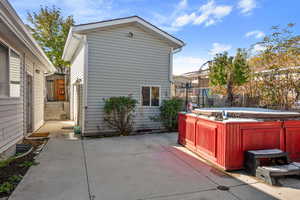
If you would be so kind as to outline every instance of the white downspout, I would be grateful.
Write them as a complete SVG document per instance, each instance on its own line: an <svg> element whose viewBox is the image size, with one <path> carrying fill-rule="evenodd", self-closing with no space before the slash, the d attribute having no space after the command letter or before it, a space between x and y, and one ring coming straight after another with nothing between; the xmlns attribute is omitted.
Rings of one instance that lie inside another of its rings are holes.
<svg viewBox="0 0 300 200"><path fill-rule="evenodd" d="M170 88L169 93L171 98L172 96L172 86L174 82L173 81L173 55L181 51L182 49L183 48L179 48L175 50L174 51L172 47L169 55L169 64L170 62L169 71L169 76Z"/></svg>

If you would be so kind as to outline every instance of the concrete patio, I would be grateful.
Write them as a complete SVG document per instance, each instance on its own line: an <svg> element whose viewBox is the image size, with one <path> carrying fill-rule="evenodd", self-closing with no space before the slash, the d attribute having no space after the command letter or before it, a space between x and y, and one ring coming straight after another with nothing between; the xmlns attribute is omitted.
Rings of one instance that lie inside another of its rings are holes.
<svg viewBox="0 0 300 200"><path fill-rule="evenodd" d="M178 133L171 133L95 139L76 140L69 130L60 130L64 126L68 126L62 122L49 122L39 131L51 131L51 138L44 150L39 156L37 160L40 164L31 168L13 194L9 200L21 200L25 199L36 200L60 200L64 199L95 200L169 200L217 199L240 200L297 199L300 195L300 179L283 180L285 187L273 187L260 182L253 178L239 173L226 174L216 169L176 143ZM228 191L219 190L217 186L225 186L230 187Z"/></svg>

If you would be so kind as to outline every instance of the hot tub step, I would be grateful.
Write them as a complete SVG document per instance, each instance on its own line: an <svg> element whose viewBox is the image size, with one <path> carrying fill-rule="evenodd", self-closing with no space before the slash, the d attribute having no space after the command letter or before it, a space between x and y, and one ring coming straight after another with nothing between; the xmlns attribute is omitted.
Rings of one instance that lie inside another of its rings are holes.
<svg viewBox="0 0 300 200"><path fill-rule="evenodd" d="M252 150L245 152L245 167L248 172L254 176L256 175L256 170L260 165L261 167L261 159L273 159L275 163L279 164L289 164L290 160L287 152L283 152L282 150L278 149L267 149L263 150Z"/></svg>
<svg viewBox="0 0 300 200"><path fill-rule="evenodd" d="M295 162L291 163L289 158L288 153L278 149L266 149L264 150L252 150L245 152L245 164L246 170L254 176L262 179L266 182L272 185L278 185L278 178L290 175L300 175L300 163ZM268 166L264 166L261 164L261 160L264 160L268 158L270 162Z"/></svg>
<svg viewBox="0 0 300 200"><path fill-rule="evenodd" d="M296 175L300 175L300 163L296 163L294 162L286 165L262 166L260 167L258 167L256 171L256 177L263 179L266 182L272 185L278 185L278 179L285 176Z"/></svg>

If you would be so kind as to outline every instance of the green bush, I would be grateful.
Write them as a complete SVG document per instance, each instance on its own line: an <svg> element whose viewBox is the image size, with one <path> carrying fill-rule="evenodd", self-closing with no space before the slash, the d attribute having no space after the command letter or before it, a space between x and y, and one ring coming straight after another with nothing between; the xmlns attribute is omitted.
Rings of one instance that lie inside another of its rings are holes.
<svg viewBox="0 0 300 200"><path fill-rule="evenodd" d="M178 114L183 108L183 100L178 98L173 98L169 100L164 100L161 106L160 107L160 115L157 117L155 117L151 118L155 121L161 121L165 128L169 131L173 131L177 130L178 126Z"/></svg>
<svg viewBox="0 0 300 200"><path fill-rule="evenodd" d="M15 157L11 157L5 160L1 160L0 163L0 168L2 168L8 166L11 162L15 160Z"/></svg>
<svg viewBox="0 0 300 200"><path fill-rule="evenodd" d="M15 184L15 185L19 183L22 179L22 176L18 175L14 175L10 177L8 178L10 179L8 179L10 183Z"/></svg>
<svg viewBox="0 0 300 200"><path fill-rule="evenodd" d="M133 128L134 121L133 120L134 114L133 114L136 107L137 101L130 97L120 96L122 97L112 97L108 99L105 100L105 104L104 109L105 114L104 121L112 128L117 131L121 135L128 135L132 132Z"/></svg>
<svg viewBox="0 0 300 200"><path fill-rule="evenodd" d="M0 193L4 193L8 194L14 189L14 185L8 182L4 182L4 183L0 185Z"/></svg>
<svg viewBox="0 0 300 200"><path fill-rule="evenodd" d="M38 162L32 161L25 161L18 166L20 167L29 167L34 166L40 164Z"/></svg>

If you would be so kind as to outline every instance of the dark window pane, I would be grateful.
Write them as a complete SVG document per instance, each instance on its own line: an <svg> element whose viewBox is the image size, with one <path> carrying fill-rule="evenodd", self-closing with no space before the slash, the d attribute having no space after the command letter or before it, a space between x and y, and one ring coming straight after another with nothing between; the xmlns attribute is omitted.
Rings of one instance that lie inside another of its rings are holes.
<svg viewBox="0 0 300 200"><path fill-rule="evenodd" d="M151 106L159 106L159 100L160 96L159 91L159 87L152 87L151 100Z"/></svg>
<svg viewBox="0 0 300 200"><path fill-rule="evenodd" d="M145 106L150 106L150 87L142 87L142 105Z"/></svg>
<svg viewBox="0 0 300 200"><path fill-rule="evenodd" d="M8 87L9 89L8 81L9 83L8 74L8 68L9 70L8 63L8 48L0 43L0 96L8 96Z"/></svg>

